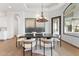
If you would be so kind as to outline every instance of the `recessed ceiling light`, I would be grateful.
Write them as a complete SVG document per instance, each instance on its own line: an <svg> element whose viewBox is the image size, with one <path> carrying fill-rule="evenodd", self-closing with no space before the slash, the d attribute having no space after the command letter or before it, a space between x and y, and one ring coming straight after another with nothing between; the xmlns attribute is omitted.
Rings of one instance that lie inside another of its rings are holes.
<svg viewBox="0 0 79 59"><path fill-rule="evenodd" d="M8 8L12 8L12 6L8 6Z"/></svg>
<svg viewBox="0 0 79 59"><path fill-rule="evenodd" d="M26 4L24 2L24 7L27 9L28 8Z"/></svg>

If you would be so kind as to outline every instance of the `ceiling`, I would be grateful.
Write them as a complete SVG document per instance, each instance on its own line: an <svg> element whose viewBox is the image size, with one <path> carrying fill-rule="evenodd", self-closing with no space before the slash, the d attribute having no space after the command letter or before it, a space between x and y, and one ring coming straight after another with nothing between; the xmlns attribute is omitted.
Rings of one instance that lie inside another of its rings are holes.
<svg viewBox="0 0 79 59"><path fill-rule="evenodd" d="M41 7L42 3L0 3L0 11L34 11L41 10ZM47 10L46 11L51 9L55 9L60 7L64 5L63 3L43 3L43 10Z"/></svg>

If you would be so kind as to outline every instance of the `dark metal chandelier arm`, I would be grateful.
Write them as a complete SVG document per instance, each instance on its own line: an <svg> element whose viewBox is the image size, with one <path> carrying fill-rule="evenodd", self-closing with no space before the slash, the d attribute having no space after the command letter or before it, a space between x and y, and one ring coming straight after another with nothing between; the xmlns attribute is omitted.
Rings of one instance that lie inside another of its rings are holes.
<svg viewBox="0 0 79 59"><path fill-rule="evenodd" d="M43 17L43 4L41 2L41 17Z"/></svg>

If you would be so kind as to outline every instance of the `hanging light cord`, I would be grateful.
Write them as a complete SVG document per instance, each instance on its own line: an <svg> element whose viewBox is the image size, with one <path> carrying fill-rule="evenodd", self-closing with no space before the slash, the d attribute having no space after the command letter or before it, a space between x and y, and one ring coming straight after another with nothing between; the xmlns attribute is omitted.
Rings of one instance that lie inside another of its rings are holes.
<svg viewBox="0 0 79 59"><path fill-rule="evenodd" d="M43 13L43 4L41 4L41 9L42 9L41 14L42 18L44 16Z"/></svg>

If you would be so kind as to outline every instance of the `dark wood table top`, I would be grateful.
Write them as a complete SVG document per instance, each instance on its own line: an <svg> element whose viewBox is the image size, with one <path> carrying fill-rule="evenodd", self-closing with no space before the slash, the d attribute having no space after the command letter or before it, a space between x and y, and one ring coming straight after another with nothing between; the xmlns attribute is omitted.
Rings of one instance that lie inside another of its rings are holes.
<svg viewBox="0 0 79 59"><path fill-rule="evenodd" d="M27 34L24 35L26 36L21 36L18 38L59 38L55 36L54 36L50 34L48 34L44 35L39 33L35 34L35 36L31 33Z"/></svg>
<svg viewBox="0 0 79 59"><path fill-rule="evenodd" d="M54 36L50 35L45 35L37 33L36 35L35 33L35 37L33 34L26 34L25 37L37 38L52 38Z"/></svg>

